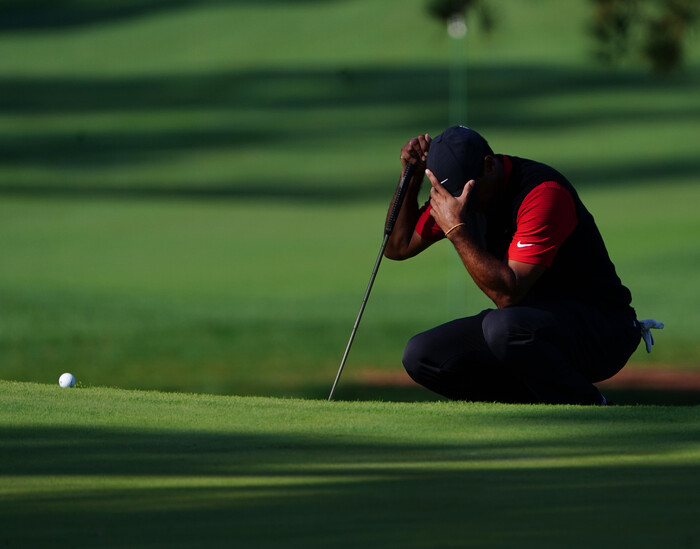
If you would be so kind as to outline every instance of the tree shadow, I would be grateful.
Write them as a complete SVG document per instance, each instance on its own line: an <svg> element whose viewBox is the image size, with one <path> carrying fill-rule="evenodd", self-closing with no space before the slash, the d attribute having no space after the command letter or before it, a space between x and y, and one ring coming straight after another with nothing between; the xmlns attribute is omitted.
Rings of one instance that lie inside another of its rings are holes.
<svg viewBox="0 0 700 549"><path fill-rule="evenodd" d="M341 401L373 401L396 402L434 402L438 401L447 402L446 399L416 384L411 385L401 384L392 385L387 383L382 384L358 382L352 380L345 382L341 380L334 394L334 400ZM643 388L607 387L601 391L605 396L617 406L670 406L677 407L696 406L700 405L700 391L679 388L674 390L666 389ZM307 385L301 388L294 394L285 393L284 396L314 399L328 399L331 385L330 380L328 386L314 385Z"/></svg>
<svg viewBox="0 0 700 549"><path fill-rule="evenodd" d="M80 193L135 198L167 195L217 198L268 197L333 200L363 199L376 183L357 179L352 158L329 174L310 176L303 167L291 168L284 182L263 182L253 188L235 173L220 178L216 184L197 183L159 184L146 180L109 184L61 180L60 169L80 169L88 176L96 167L138 165L145 162L166 163L177 155L215 150L239 151L251 147L281 150L303 147L313 159L313 152L332 145L339 149L356 146L371 136L396 136L397 143L420 128L431 128L437 120L447 119L447 67L413 67L338 69L250 69L201 75L150 76L108 79L48 77L0 79L0 114L33 117L61 117L72 121L63 130L0 131L0 166L18 170L34 167L59 172L52 181L15 182L6 177L0 185L0 192L73 196ZM652 105L600 106L593 100L578 110L545 114L531 103L569 96L595 98L598 94L631 92L641 87L663 94L687 93L700 87L700 77L692 73L659 81L645 75L557 69L538 65L470 68L470 124L484 131L529 129L556 133L563 129L620 125L641 121L684 121L700 117L700 108L656 102ZM663 160L640 158L632 165L626 160L605 162L606 181L618 179L643 183L692 177L700 168L700 157ZM101 129L91 116L119 117L124 114L139 117L138 129ZM601 181L599 166L566 170L575 184L593 185ZM163 116L187 115L191 123L181 123L178 129L163 129ZM255 123L240 118L249 111L270 113ZM203 110L222 113L203 122L195 114Z"/></svg>
<svg viewBox="0 0 700 549"><path fill-rule="evenodd" d="M82 427L2 427L0 431L4 496L0 501L0 538L4 545L26 547L331 547L395 547L416 548L453 546L454 540L470 540L470 547L613 547L623 541L632 546L661 537L673 547L697 538L698 465L687 462L645 461L645 448L653 448L656 455L691 447L698 435L697 424L677 416L665 419L663 438L655 427L629 434L629 416L597 433L576 428L592 419L583 415L562 418L573 430L565 439L533 435L496 440L474 437L463 443L408 444L368 437L322 436L312 434L246 433ZM524 428L529 418L510 418Z"/></svg>
<svg viewBox="0 0 700 549"><path fill-rule="evenodd" d="M108 2L99 2L83 0L0 0L0 31L31 31L83 26L108 22L112 22L144 16L159 12L169 11L193 5L212 4L252 4L255 0L206 0L202 1L188 0L115 0ZM264 2L270 4L285 2L289 4L290 0L258 0L256 3ZM291 0L297 2L312 2L315 0Z"/></svg>
<svg viewBox="0 0 700 549"><path fill-rule="evenodd" d="M686 390L680 389L676 390L660 389L639 389L611 388L604 391L605 397L619 405L647 405L670 406L696 406L700 405L700 392L692 390Z"/></svg>
<svg viewBox="0 0 700 549"><path fill-rule="evenodd" d="M4 94L0 98L0 111L41 113L139 110L147 112L193 108L208 108L303 109L325 107L382 106L401 105L413 108L439 103L441 112L447 109L449 71L448 67L415 65L408 67L280 68L243 69L234 71L189 75L164 75L115 78L57 77L17 77L0 79ZM475 106L469 116L479 126L505 127L566 128L574 122L596 125L603 121L613 123L698 116L700 108L676 107L670 104L610 106L608 112L596 112L582 104L580 110L549 114L533 113L532 98L544 104L550 99L571 96L584 97L595 103L595 95L608 93L623 94L643 90L655 93L691 92L700 86L700 75L692 72L660 80L640 73L612 73L593 70L554 68L544 64L479 66L467 69L474 83L469 89L468 101ZM415 120L407 120L398 127L415 127ZM426 118L417 110L418 121Z"/></svg>

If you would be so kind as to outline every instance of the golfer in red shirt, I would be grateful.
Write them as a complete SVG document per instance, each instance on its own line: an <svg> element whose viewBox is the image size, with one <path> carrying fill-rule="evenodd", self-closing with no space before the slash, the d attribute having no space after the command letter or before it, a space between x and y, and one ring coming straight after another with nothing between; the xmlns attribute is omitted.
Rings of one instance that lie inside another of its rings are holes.
<svg viewBox="0 0 700 549"><path fill-rule="evenodd" d="M432 140L427 134L411 139L401 150L401 164L411 163L417 167L385 251L386 258L401 260L414 256L441 239L449 239L473 281L497 306L474 316L458 319L412 337L402 358L407 371L416 382L450 399L539 403L604 404L608 403L593 384L611 377L623 367L640 342L640 331L629 291L620 281L594 220L565 176L545 164L493 152L484 138L472 129L456 125ZM419 208L418 193L425 178L431 185L429 202Z"/></svg>

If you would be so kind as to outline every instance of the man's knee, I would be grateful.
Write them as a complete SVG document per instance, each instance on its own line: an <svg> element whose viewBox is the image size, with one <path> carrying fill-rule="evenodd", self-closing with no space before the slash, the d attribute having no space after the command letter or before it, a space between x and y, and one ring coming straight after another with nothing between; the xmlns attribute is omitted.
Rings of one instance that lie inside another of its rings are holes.
<svg viewBox="0 0 700 549"><path fill-rule="evenodd" d="M425 335L422 333L414 336L409 340L405 348L402 360L404 367L406 371L412 379L417 380L420 376L423 360L426 355L426 345L427 343Z"/></svg>
<svg viewBox="0 0 700 549"><path fill-rule="evenodd" d="M511 356L514 350L522 351L524 347L534 344L536 332L541 326L542 319L536 317L540 316L537 311L519 307L512 307L503 309L493 310L483 319L482 326L484 338L492 353L501 361L507 361Z"/></svg>

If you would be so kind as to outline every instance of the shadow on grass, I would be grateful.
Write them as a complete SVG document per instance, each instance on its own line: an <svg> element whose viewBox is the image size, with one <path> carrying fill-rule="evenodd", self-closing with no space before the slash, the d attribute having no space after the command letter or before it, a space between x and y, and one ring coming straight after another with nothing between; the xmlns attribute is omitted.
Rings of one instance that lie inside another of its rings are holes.
<svg viewBox="0 0 700 549"><path fill-rule="evenodd" d="M206 0L202 1L186 0L115 0L108 2L97 2L86 0L0 0L0 31L31 31L82 26L116 21L150 15L194 5L211 4L252 4L255 0ZM294 1L299 2L313 2L313 0L263 0L269 4Z"/></svg>
<svg viewBox="0 0 700 549"><path fill-rule="evenodd" d="M281 110L391 106L426 107L432 113L445 111L449 93L440 85L449 83L448 67L418 66L407 67L353 68L264 68L191 75L167 75L128 77L0 77L3 93L0 97L0 112L52 114L122 112L166 112L176 109L233 109L238 108ZM693 73L660 79L637 73L616 73L579 69L566 69L534 64L469 67L473 83L469 90L469 100L474 109L469 118L475 126L547 129L567 128L574 124L598 126L601 122L615 124L653 120L683 120L700 114L699 109L656 101L653 105L616 103L611 106L596 100L596 96L616 96L622 99L630 92L692 94L700 85L700 75ZM568 97L588 99L579 101L580 110L559 112L548 109L535 109L530 100L545 104L552 99L564 100ZM416 109L412 118L396 124L400 129L415 129L417 123L436 121ZM370 116L368 129L384 128L381 117ZM269 131L273 133L280 125L273 124ZM317 140L322 142L326 136L318 135ZM338 134L349 128L337 128Z"/></svg>
<svg viewBox="0 0 700 549"><path fill-rule="evenodd" d="M651 405L674 406L696 406L700 405L700 392L692 390L644 389L632 389L616 388L614 389L605 389L604 393L607 398L619 405Z"/></svg>
<svg viewBox="0 0 700 549"><path fill-rule="evenodd" d="M683 425L668 418L663 432L653 428L630 436L624 425L609 424L601 433L574 431L564 440L548 437L493 441L482 438L463 444L405 444L343 436L229 433L132 429L45 427L5 427L0 430L4 495L0 502L0 540L5 546L98 547L400 547L405 548L452 547L454 540L469 540L468 547L655 547L661 539L667 547L694 547L700 536L695 514L700 490L698 464L678 463L583 465L581 457L640 455L652 447L657 454L688 446L698 437L697 422ZM523 458L547 459L569 456L571 465L518 465ZM574 429L578 420L568 417Z"/></svg>
<svg viewBox="0 0 700 549"><path fill-rule="evenodd" d="M375 385L353 382L345 382L341 379L334 394L334 401L373 401L396 402L421 402L448 401L439 395L435 394L416 384L408 386L402 385ZM328 398L332 384L330 379L329 384L325 386L307 386L302 388L298 396L304 398L324 400Z"/></svg>
<svg viewBox="0 0 700 549"><path fill-rule="evenodd" d="M418 66L409 68L307 69L255 69L199 75L148 76L127 78L0 78L0 114L24 117L59 117L63 122L51 130L0 131L0 168L78 169L89 175L96 167L138 165L144 162L168 163L176 155L209 151L258 149L283 150L302 146L311 154L331 145L339 150L364 141L367 136L396 136L397 147L420 128L430 129L437 120L447 120L448 68ZM567 70L536 66L470 67L470 125L483 131L525 129L555 132L573 127L581 128L700 118L700 109L657 100L651 104L624 103L625 94L638 93L638 89L673 96L691 93L700 86L700 77L691 73L662 80L639 74L611 74L598 71ZM355 172L342 168L311 181L304 167L296 167L284 181L259 181L254 187L234 173L213 185L205 183L180 184L178 188L146 180L107 185L97 182L76 184L70 176L54 175L51 181L36 179L18 183L7 177L0 184L1 193L125 197L250 198L276 196L287 198L335 200L364 199L375 186L374 181L359 181ZM700 171L700 158L661 160L640 158L632 165L625 161L605 166L606 181L657 182L689 177ZM103 129L91 116L119 116L125 113L139 116L138 128ZM575 184L590 185L600 181L599 166L566 171ZM566 99L579 107L558 112L542 107L551 99ZM176 128L164 129L164 117L188 116ZM249 111L270 114L258 119L240 116ZM597 97L615 95L615 102L597 101ZM202 110L219 116L200 118Z"/></svg>
<svg viewBox="0 0 700 549"><path fill-rule="evenodd" d="M345 383L341 380L334 395L334 401L374 401L397 402L417 402L446 401L448 400L417 385L381 385L349 382ZM700 392L693 390L644 389L606 388L602 391L606 397L617 405L624 406L647 405L670 406L700 406ZM293 396L301 398L320 399L327 399L331 388L331 379L328 386L315 386L302 388L294 395L286 394L278 396Z"/></svg>
<svg viewBox="0 0 700 549"><path fill-rule="evenodd" d="M177 200L200 201L243 200L271 199L297 201L307 203L362 203L373 202L377 200L376 190L362 185L350 187L350 180L344 182L349 186L308 186L308 181L304 179L294 180L288 177L285 184L275 181L257 181L255 186L239 186L238 182L230 186L215 186L169 187L133 184L116 186L103 185L97 186L77 186L69 184L54 185L17 185L0 183L0 195L10 196L61 199L104 199L121 201L142 200ZM388 200L386 191L380 198Z"/></svg>
<svg viewBox="0 0 700 549"><path fill-rule="evenodd" d="M409 476L429 463L479 463L491 460L580 458L633 454L652 447L657 454L694 446L700 435L700 422L692 409L661 409L653 415L648 410L622 409L608 417L602 417L597 409L562 409L543 414L541 407L529 413L527 406L521 406L511 414L503 415L504 409L464 414L464 442L445 442L438 436L436 442L413 442L410 425L406 425L405 442L364 435L352 436L353 429L344 424L334 436L322 436L329 428L314 421L305 432L291 411L287 422L295 431L286 434L284 425L266 432L256 432L244 426L239 433L234 427L224 432L198 430L196 424L188 429L89 427L44 426L36 427L0 427L0 450L2 454L2 474L13 476L63 475L106 476L139 475L246 476L255 477L282 474L293 476L322 475L337 476ZM535 422L549 422L557 429L554 436L543 436L539 429L522 437L514 434ZM469 419L480 421L499 436L492 439L483 435L484 429L481 424L476 437L469 437ZM445 417L455 416L453 427L459 425L460 410L445 408ZM645 426L630 429L628 422L646 421ZM330 412L330 426L343 415ZM592 428L600 423L607 424L604 431ZM251 414L242 403L241 413ZM573 431L568 433L561 426L570 426ZM513 430L513 437L500 436Z"/></svg>

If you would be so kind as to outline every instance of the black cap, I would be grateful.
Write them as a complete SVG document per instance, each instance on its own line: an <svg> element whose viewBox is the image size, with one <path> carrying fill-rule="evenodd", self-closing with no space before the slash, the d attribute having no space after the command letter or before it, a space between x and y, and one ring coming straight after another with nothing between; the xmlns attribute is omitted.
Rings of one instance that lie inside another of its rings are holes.
<svg viewBox="0 0 700 549"><path fill-rule="evenodd" d="M452 126L431 141L427 161L427 168L431 170L440 181L447 179L443 186L454 196L459 196L462 192L465 184L470 180L481 176L483 171L483 162L485 157L494 153L485 139L478 132L463 126Z"/></svg>

